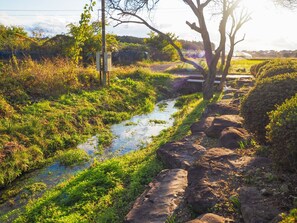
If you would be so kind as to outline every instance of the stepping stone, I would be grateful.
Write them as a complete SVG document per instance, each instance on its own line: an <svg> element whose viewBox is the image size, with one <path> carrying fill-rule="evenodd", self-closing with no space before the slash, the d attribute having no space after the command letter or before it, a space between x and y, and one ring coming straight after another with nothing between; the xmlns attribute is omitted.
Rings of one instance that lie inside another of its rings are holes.
<svg viewBox="0 0 297 223"><path fill-rule="evenodd" d="M220 146L231 149L235 149L240 147L240 142L247 143L249 143L251 137L250 135L245 129L241 128L231 127L226 127L221 133L221 137L220 135L219 142Z"/></svg>
<svg viewBox="0 0 297 223"><path fill-rule="evenodd" d="M259 190L255 187L242 187L239 192L239 196L241 207L241 212L245 223L260 223L277 222L278 216L281 212L282 211L278 210L277 206L273 204L273 199L263 196Z"/></svg>
<svg viewBox="0 0 297 223"><path fill-rule="evenodd" d="M231 105L224 103L220 102L218 103L213 103L208 105L203 114L204 117L214 116L221 115L238 115L239 113L239 108L236 106Z"/></svg>
<svg viewBox="0 0 297 223"><path fill-rule="evenodd" d="M133 207L127 215L124 222L129 223L163 223L178 210L179 206L184 202L184 196L185 190L188 184L187 177L188 172L182 169L168 169L160 172L157 176L149 185L149 186L143 193L140 197L138 197L133 206Z"/></svg>
<svg viewBox="0 0 297 223"><path fill-rule="evenodd" d="M219 216L215 214L209 213L205 214L204 214L193 220L186 222L187 223L221 223L234 222L230 219L229 219Z"/></svg>
<svg viewBox="0 0 297 223"><path fill-rule="evenodd" d="M199 121L194 123L190 126L190 131L191 129L192 134L197 134L195 133L203 132L208 128L210 127L214 119L214 117L205 117L207 118L203 118Z"/></svg>
<svg viewBox="0 0 297 223"><path fill-rule="evenodd" d="M205 130L206 135L210 137L217 138L219 138L223 130L228 127L242 127L243 119L243 118L238 115L221 115L223 116L215 117L210 127Z"/></svg>
<svg viewBox="0 0 297 223"><path fill-rule="evenodd" d="M201 155L206 151L206 149L200 145L193 143L193 141L186 138L182 140L174 142L167 143L160 147L156 152L158 157L163 163L166 168L172 169L176 168L187 169L197 160L198 160Z"/></svg>
<svg viewBox="0 0 297 223"><path fill-rule="evenodd" d="M186 199L188 203L196 213L200 214L207 213L209 209L214 207L218 203L222 197L222 192L228 183L229 177L237 168L231 163L240 157L231 150L224 148L211 148L189 169L188 178L189 185L186 191Z"/></svg>

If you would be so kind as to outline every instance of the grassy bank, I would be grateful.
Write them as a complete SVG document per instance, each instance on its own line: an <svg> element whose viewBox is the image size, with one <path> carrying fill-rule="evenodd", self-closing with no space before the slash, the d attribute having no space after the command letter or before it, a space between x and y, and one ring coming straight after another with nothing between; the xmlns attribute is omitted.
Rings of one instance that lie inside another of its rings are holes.
<svg viewBox="0 0 297 223"><path fill-rule="evenodd" d="M189 128L191 123L198 119L208 102L203 101L200 93L195 95L185 96L179 99L177 103L181 110L175 116L175 125L154 138L153 142L147 147L120 157L115 158L102 162L95 162L91 168L82 172L75 177L47 192L39 199L31 201L27 206L25 212L15 222L102 222L122 222L124 217L131 207L135 199L144 189L144 188L162 168L162 164L156 158L155 150L161 145L169 141L181 138L189 133Z"/></svg>
<svg viewBox="0 0 297 223"><path fill-rule="evenodd" d="M65 61L46 61L39 63L30 60L25 61L15 61L2 67L0 74L0 165L0 187L6 185L25 172L40 167L59 151L75 148L78 143L99 132L99 150L111 142L112 138L109 126L129 118L134 115L151 111L155 102L159 99L170 96L170 85L172 78L168 75L150 73L144 70L119 70L114 73L110 87L99 88L98 81L98 75L95 69L89 68L76 67ZM8 198L1 194L0 201Z"/></svg>

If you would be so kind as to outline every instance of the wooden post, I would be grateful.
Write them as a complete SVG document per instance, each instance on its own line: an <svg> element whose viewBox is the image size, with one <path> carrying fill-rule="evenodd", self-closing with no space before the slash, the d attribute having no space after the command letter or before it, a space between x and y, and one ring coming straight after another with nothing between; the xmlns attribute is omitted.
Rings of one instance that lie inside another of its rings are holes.
<svg viewBox="0 0 297 223"><path fill-rule="evenodd" d="M103 86L107 85L106 84L106 67L105 69L106 61L105 62L106 58L105 56L106 50L106 39L105 20L105 0L101 0L102 16L102 59L103 61L101 69L102 69L103 79Z"/></svg>

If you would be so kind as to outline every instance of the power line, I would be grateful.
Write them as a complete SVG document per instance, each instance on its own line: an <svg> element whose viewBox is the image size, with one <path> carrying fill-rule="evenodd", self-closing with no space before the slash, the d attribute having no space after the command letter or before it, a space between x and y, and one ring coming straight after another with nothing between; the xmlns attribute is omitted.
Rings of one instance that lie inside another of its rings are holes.
<svg viewBox="0 0 297 223"><path fill-rule="evenodd" d="M76 16L80 16L78 15L71 15L67 14L69 15L0 15L0 17L14 16L27 17L38 17L42 16L49 17L57 17L55 16L62 17L69 16L73 17Z"/></svg>
<svg viewBox="0 0 297 223"><path fill-rule="evenodd" d="M39 10L40 9L36 10L23 10L9 9L0 9L0 11L12 11L16 12L21 11L19 12L24 12L29 11L27 12L36 11L61 11L59 12L64 11L62 12L67 11L72 11L70 12L77 11L81 12L84 10L61 10L57 9L59 10L54 9L50 10L41 10L43 9Z"/></svg>

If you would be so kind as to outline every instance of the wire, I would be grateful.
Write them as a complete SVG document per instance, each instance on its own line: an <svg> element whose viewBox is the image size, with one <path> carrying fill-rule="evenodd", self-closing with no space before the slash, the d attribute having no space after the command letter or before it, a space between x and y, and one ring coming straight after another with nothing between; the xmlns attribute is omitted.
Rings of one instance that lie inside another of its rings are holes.
<svg viewBox="0 0 297 223"><path fill-rule="evenodd" d="M82 12L84 10L22 10L8 9L0 9L0 11L11 11L18 12L18 11L22 12L29 11L29 12L34 11L61 11L59 12L64 11L72 11L70 12L74 11L78 11Z"/></svg>

